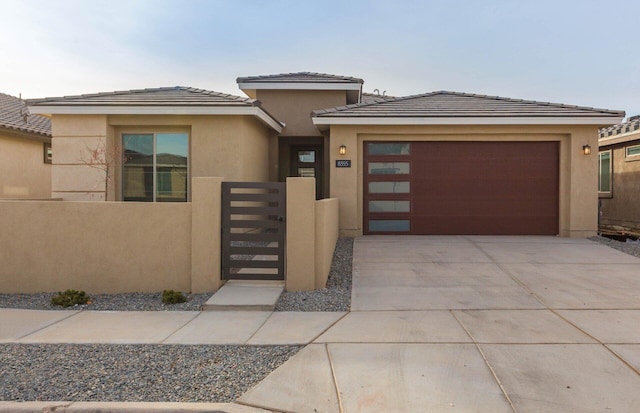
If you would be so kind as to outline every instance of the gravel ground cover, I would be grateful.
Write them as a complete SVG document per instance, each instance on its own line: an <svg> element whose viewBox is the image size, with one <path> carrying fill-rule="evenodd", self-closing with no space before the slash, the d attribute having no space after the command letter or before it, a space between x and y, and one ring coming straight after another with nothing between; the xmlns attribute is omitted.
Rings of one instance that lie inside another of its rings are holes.
<svg viewBox="0 0 640 413"><path fill-rule="evenodd" d="M349 311L351 302L352 271L353 243L354 239L351 237L339 238L334 252L332 264L326 288L324 289L304 292L284 292L280 297L276 305L276 311Z"/></svg>
<svg viewBox="0 0 640 413"><path fill-rule="evenodd" d="M627 242L618 241L613 239L602 236L589 237L590 241L591 240L608 246L612 248L636 257L640 258L640 242L637 241Z"/></svg>
<svg viewBox="0 0 640 413"><path fill-rule="evenodd" d="M160 345L120 345L0 344L0 375L2 382L0 386L0 401L97 401L132 402L136 401L159 402L232 402L300 350L301 346L182 346Z"/></svg>

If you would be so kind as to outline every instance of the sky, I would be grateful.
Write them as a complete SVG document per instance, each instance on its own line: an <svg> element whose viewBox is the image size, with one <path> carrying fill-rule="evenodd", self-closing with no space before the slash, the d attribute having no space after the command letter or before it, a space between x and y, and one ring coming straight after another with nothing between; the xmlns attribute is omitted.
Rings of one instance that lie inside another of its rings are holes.
<svg viewBox="0 0 640 413"><path fill-rule="evenodd" d="M627 111L627 116L640 115L640 32L636 21L640 13L640 1L600 0L477 0L370 1L358 0L324 1L287 0L0 0L0 93L33 98L183 85L243 96L236 83L236 77L306 71L352 76L364 79L364 92L380 91L393 96L413 95L441 90L483 94Z"/></svg>

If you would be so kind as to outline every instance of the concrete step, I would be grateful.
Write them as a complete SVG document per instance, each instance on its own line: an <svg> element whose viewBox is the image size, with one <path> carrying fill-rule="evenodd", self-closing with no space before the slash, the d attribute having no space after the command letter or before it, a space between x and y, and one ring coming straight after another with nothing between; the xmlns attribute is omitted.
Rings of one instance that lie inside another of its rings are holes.
<svg viewBox="0 0 640 413"><path fill-rule="evenodd" d="M274 311L278 298L284 290L285 283L281 281L258 281L230 280L223 285L202 307L202 311Z"/></svg>

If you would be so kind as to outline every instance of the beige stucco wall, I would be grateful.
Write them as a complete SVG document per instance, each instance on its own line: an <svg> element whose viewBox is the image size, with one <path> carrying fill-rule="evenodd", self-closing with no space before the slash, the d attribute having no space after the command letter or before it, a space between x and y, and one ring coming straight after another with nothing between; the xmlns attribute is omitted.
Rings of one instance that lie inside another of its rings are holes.
<svg viewBox="0 0 640 413"><path fill-rule="evenodd" d="M0 201L0 263L0 293L56 292L71 288L94 293L155 292L167 289L197 292L213 292L220 286L220 192L221 178L194 178L194 201L186 203L85 202L20 201L10 200Z"/></svg>
<svg viewBox="0 0 640 413"><path fill-rule="evenodd" d="M582 146L587 143L593 148L597 148L597 126L588 126L554 125L478 126L474 125L464 126L352 126L332 125L330 141L330 163L331 197L340 199L340 236L362 236L363 178L363 142L376 140L429 141L490 141L494 140L513 141L558 141L560 146L559 189L559 235L565 237L582 237L595 235L597 231L597 155L585 156L582 152ZM335 168L335 159L349 159L353 162L351 168ZM348 153L344 156L338 155L338 147L346 144Z"/></svg>
<svg viewBox="0 0 640 413"><path fill-rule="evenodd" d="M8 134L0 131L0 198L51 198L51 165L44 162L44 142Z"/></svg>
<svg viewBox="0 0 640 413"><path fill-rule="evenodd" d="M331 199L315 200L315 178L288 177L286 181L287 200L286 237L286 291L306 291L325 288L331 265L333 254L338 237L338 199Z"/></svg>
<svg viewBox="0 0 640 413"><path fill-rule="evenodd" d="M186 291L190 290L191 205L186 203L178 204L162 204L82 202L0 201L0 225L9 236L0 236L0 282L2 292L15 293L55 292L70 288L95 293L113 293L134 291L149 292L171 289Z"/></svg>
<svg viewBox="0 0 640 413"><path fill-rule="evenodd" d="M270 162L269 141L272 135L269 128L252 116L203 116L115 115L54 115L52 119L54 158L52 177L54 195L65 200L81 200L96 201L105 199L105 163L112 166L113 175L107 180L109 184L108 200L121 200L120 189L121 133L178 132L190 133L190 177L222 177L229 181L268 181L270 174ZM103 148L101 160L92 159L89 150ZM86 165L93 162L93 167Z"/></svg>
<svg viewBox="0 0 640 413"><path fill-rule="evenodd" d="M339 209L339 201L333 197L326 199L315 201L315 289L322 289L326 287L327 281L331 268L333 255L339 234L339 225L338 221Z"/></svg>
<svg viewBox="0 0 640 413"><path fill-rule="evenodd" d="M322 136L318 129L313 125L311 117L311 112L315 110L337 107L345 105L347 100L347 92L338 90L256 90L256 97L261 103L263 109L280 121L286 123L286 125L280 136Z"/></svg>
<svg viewBox="0 0 640 413"><path fill-rule="evenodd" d="M286 291L306 291L315 289L315 178L303 178L291 177L286 179L286 190L287 194L286 203L287 212L286 217Z"/></svg>
<svg viewBox="0 0 640 413"><path fill-rule="evenodd" d="M613 170L612 177L612 188L611 197L601 197L602 208L601 225L606 228L622 231L640 232L640 156L626 157L626 147L640 144L640 133L636 133L638 139L606 147L601 147L600 151L611 149Z"/></svg>

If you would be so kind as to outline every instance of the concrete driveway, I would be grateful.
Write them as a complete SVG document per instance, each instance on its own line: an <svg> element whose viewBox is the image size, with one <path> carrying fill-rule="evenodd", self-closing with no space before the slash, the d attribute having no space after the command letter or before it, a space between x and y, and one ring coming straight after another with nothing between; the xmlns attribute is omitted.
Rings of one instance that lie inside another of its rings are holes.
<svg viewBox="0 0 640 413"><path fill-rule="evenodd" d="M302 412L614 412L640 411L640 260L587 240L550 237L491 237L367 236L355 240L352 310L313 342L238 400L242 404L281 411Z"/></svg>

